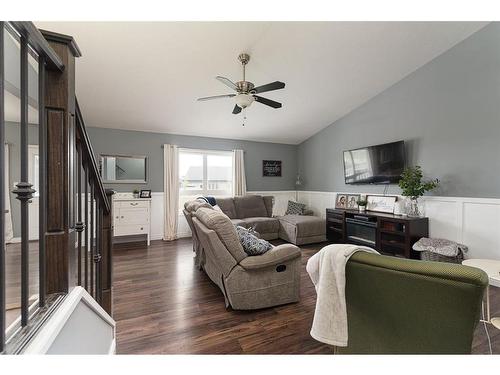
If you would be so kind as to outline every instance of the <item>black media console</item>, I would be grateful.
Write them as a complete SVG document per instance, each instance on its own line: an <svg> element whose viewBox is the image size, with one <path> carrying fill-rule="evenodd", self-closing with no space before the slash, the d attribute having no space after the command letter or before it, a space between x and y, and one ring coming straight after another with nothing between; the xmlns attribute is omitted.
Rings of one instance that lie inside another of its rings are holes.
<svg viewBox="0 0 500 375"><path fill-rule="evenodd" d="M356 210L330 209L326 209L326 230L327 238L330 242L339 243L351 243L371 247L384 254L407 258L413 258L418 259L418 255L411 249L414 243L423 237L428 237L428 218L416 218L369 211L363 213Z"/></svg>

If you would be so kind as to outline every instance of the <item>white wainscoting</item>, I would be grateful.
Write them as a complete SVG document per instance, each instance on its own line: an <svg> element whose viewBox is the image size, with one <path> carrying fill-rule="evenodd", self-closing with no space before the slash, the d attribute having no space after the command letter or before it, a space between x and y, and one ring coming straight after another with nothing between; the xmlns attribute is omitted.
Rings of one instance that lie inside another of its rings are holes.
<svg viewBox="0 0 500 375"><path fill-rule="evenodd" d="M151 209L151 240L158 240L163 238L164 220L164 207L163 192L152 192ZM179 229L181 222L181 217L179 217ZM182 220L185 221L185 220L182 216Z"/></svg>
<svg viewBox="0 0 500 375"><path fill-rule="evenodd" d="M425 209L425 214L429 219L429 236L437 238L444 238L465 244L470 248L466 258L481 258L500 259L500 199L428 196L423 198ZM317 214L325 218L325 209L335 207L336 192L297 191L297 201L305 204Z"/></svg>

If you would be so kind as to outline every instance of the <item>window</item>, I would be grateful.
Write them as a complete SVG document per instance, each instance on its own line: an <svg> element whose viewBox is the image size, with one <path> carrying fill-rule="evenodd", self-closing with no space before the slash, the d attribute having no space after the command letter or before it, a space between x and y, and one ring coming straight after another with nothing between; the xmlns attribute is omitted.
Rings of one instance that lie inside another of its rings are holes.
<svg viewBox="0 0 500 375"><path fill-rule="evenodd" d="M196 198L199 196L206 196L225 197L232 196L232 175L233 163L232 152L224 151L198 150L182 149L179 152L179 177L180 181L179 188L179 209L182 209L185 202Z"/></svg>

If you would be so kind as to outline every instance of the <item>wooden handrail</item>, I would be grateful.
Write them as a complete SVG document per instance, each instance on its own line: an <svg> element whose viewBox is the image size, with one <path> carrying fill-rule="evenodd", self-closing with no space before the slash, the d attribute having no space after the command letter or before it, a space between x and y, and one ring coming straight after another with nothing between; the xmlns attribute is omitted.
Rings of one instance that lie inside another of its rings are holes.
<svg viewBox="0 0 500 375"><path fill-rule="evenodd" d="M13 29L20 34L26 37L30 45L39 55L43 55L49 69L55 69L59 71L64 71L65 67L63 62L59 56L50 46L45 38L32 22L24 21L11 21L5 25L11 24Z"/></svg>
<svg viewBox="0 0 500 375"><path fill-rule="evenodd" d="M95 182L96 194L96 198L100 199L106 214L110 212L110 205L102 181L97 164L91 143L90 142L81 111L77 100L75 97L75 104L76 126L79 138L80 138L81 146L85 159L89 161L88 165L88 169L93 181Z"/></svg>

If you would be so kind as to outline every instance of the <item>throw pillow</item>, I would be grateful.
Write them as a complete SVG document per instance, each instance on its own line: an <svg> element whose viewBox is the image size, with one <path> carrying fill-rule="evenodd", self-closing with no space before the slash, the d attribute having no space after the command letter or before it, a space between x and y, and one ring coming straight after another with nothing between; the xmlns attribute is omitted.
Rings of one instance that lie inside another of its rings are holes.
<svg viewBox="0 0 500 375"><path fill-rule="evenodd" d="M262 255L268 251L273 247L269 242L262 239L260 239L253 234L247 229L240 226L236 226L236 230L238 234L241 244L246 254L250 256Z"/></svg>
<svg viewBox="0 0 500 375"><path fill-rule="evenodd" d="M285 215L303 215L306 206L307 205L292 201L288 201L288 206Z"/></svg>

